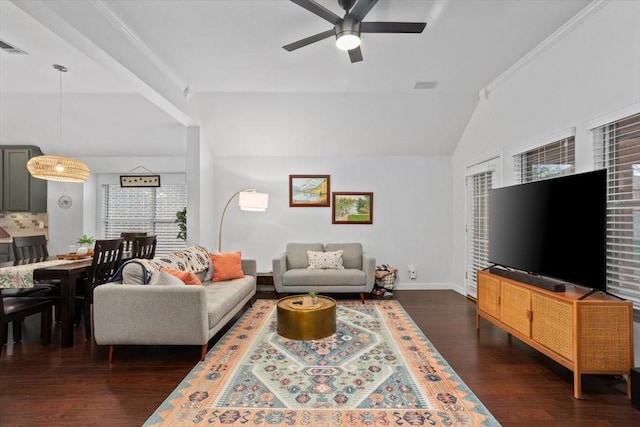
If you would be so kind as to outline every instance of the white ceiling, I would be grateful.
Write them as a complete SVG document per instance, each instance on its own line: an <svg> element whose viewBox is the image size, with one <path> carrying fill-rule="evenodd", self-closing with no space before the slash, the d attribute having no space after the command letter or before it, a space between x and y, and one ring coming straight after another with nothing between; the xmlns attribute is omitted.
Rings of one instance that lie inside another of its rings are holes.
<svg viewBox="0 0 640 427"><path fill-rule="evenodd" d="M384 112L382 119L357 118L356 122L367 127L367 135L394 134L393 129L430 134L429 145L421 138L405 138L407 146L394 148L401 154L430 155L451 154L478 100L478 92L528 53L589 4L590 0L380 0L364 21L395 21L428 22L423 34L363 34L362 41L363 62L351 64L347 54L337 49L331 37L289 53L281 46L331 28L329 23L288 0L84 0L0 0L0 39L25 51L28 56L0 52L0 142L40 145L46 153L57 151L62 143L68 155L91 156L144 155L153 143L154 155L179 155L184 153L184 125L205 125L202 118L221 107L209 104L216 96L227 100L250 94L279 97L297 95L306 100L331 96L357 99ZM63 143L59 137L59 73L52 68L53 63L67 66L70 72L63 74ZM372 138L350 138L351 153L372 152ZM342 16L337 0L324 0L319 3ZM416 90L414 84L425 81L438 83L434 89ZM279 143L269 155L290 153L286 143ZM233 144L221 145L219 155L233 155ZM193 96L188 100L182 94L187 86Z"/></svg>

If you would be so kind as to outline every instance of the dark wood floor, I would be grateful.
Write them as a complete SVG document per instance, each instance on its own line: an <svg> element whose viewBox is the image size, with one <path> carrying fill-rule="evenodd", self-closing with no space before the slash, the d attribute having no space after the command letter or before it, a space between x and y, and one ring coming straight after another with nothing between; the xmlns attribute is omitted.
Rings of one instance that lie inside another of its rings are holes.
<svg viewBox="0 0 640 427"><path fill-rule="evenodd" d="M199 360L199 347L155 346L149 347L139 346L117 347L113 365L107 364L107 349L85 339L82 327L77 327L74 348L59 349L59 337L49 346L39 345L38 315L26 324L23 343L5 346L0 357L0 426L141 426ZM452 291L396 291L394 295L450 365L503 426L640 426L640 411L633 408L626 395L626 385L619 377L587 375L583 377L583 400L573 399L573 384L571 372L483 320L479 334L475 328L475 302ZM277 294L265 292L259 294L259 298L275 298ZM348 297L336 295L337 299Z"/></svg>

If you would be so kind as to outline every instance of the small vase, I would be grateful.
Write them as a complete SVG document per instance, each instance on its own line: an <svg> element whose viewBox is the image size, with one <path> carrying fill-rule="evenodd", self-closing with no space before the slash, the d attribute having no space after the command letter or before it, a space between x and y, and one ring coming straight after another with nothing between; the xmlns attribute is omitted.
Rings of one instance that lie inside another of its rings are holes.
<svg viewBox="0 0 640 427"><path fill-rule="evenodd" d="M311 297L311 301L313 305L317 304L318 300L317 296L313 296L315 297Z"/></svg>
<svg viewBox="0 0 640 427"><path fill-rule="evenodd" d="M83 245L83 246L78 247L76 253L79 255L85 255L88 253L89 249L89 248Z"/></svg>

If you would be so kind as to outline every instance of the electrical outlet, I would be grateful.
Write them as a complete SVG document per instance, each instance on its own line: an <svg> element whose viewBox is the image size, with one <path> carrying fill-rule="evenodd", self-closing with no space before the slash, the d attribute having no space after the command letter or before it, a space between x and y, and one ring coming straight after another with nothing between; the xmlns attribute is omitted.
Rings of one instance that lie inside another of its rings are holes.
<svg viewBox="0 0 640 427"><path fill-rule="evenodd" d="M410 265L408 266L408 270L410 278L411 279L416 279L417 277L417 273L414 266Z"/></svg>
<svg viewBox="0 0 640 427"><path fill-rule="evenodd" d="M44 229L44 221L39 221L38 226L40 229Z"/></svg>

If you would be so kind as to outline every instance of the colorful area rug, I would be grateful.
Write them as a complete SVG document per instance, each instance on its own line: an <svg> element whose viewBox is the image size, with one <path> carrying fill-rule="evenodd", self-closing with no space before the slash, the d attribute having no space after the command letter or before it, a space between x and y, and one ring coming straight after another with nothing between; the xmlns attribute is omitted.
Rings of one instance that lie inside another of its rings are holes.
<svg viewBox="0 0 640 427"><path fill-rule="evenodd" d="M500 426L496 420L450 367L397 301L338 301L336 334L324 339L309 341L297 341L281 337L277 332L276 300L258 300L209 352L205 360L198 364L146 422L145 426L194 426L204 425L291 426Z"/></svg>

